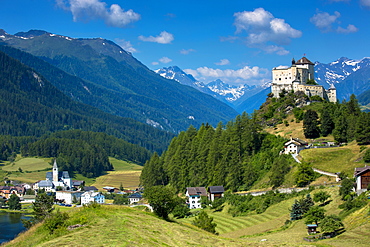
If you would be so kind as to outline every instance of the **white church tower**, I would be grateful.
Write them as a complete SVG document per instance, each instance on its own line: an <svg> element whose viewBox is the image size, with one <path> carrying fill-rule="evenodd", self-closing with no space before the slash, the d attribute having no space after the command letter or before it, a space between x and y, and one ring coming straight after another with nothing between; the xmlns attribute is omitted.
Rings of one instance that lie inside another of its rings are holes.
<svg viewBox="0 0 370 247"><path fill-rule="evenodd" d="M55 159L53 167L53 182L58 182L59 178L59 173L56 161L56 159Z"/></svg>

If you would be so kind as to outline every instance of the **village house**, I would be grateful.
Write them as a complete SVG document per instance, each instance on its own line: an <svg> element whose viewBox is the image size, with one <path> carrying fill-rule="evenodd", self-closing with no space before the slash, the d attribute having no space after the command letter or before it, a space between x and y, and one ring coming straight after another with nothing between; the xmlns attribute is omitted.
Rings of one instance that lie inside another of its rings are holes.
<svg viewBox="0 0 370 247"><path fill-rule="evenodd" d="M83 186L85 185L85 181L81 180L72 180L72 187L76 189L78 189Z"/></svg>
<svg viewBox="0 0 370 247"><path fill-rule="evenodd" d="M79 201L81 197L81 195L85 192L77 191L56 191L55 194L55 198L61 202L63 202L67 204L71 204L75 201Z"/></svg>
<svg viewBox="0 0 370 247"><path fill-rule="evenodd" d="M87 186L83 187L83 190L86 191L91 191L98 192L98 189L94 186Z"/></svg>
<svg viewBox="0 0 370 247"><path fill-rule="evenodd" d="M88 204L92 202L95 202L100 204L105 203L105 199L104 195L99 192L87 191L88 192L84 192L81 196L81 204L84 205Z"/></svg>
<svg viewBox="0 0 370 247"><path fill-rule="evenodd" d="M139 193L134 193L128 196L129 202L131 204L137 203L138 202L142 199L142 195Z"/></svg>
<svg viewBox="0 0 370 247"><path fill-rule="evenodd" d="M206 187L188 187L187 186L185 196L186 194L187 199L186 203L190 209L201 208L202 208L201 203L201 196L207 196L207 192L205 188Z"/></svg>
<svg viewBox="0 0 370 247"><path fill-rule="evenodd" d="M208 189L208 196L210 201L214 201L215 199L224 197L224 191L225 191L223 186L210 186Z"/></svg>
<svg viewBox="0 0 370 247"><path fill-rule="evenodd" d="M305 93L308 97L315 96L319 96L324 99L335 103L337 100L336 93L336 89L333 84L327 91L322 85L317 85L307 84L308 81L314 81L314 63L313 63L305 57L303 57L296 62L293 58L291 67L277 67L272 70L272 78L271 91L274 98L279 98L282 92L294 92L301 91Z"/></svg>
<svg viewBox="0 0 370 247"><path fill-rule="evenodd" d="M298 154L299 152L307 147L308 143L300 139L296 138L290 138L290 140L288 142L284 143L284 154Z"/></svg>
<svg viewBox="0 0 370 247"><path fill-rule="evenodd" d="M105 186L104 188L103 186L103 189L110 193L115 193L119 192L119 189L114 187L109 186Z"/></svg>
<svg viewBox="0 0 370 247"><path fill-rule="evenodd" d="M12 194L14 194L18 196L18 197L22 197L25 194L26 190L24 187L20 186L0 186L0 196L5 198L8 199L9 199Z"/></svg>
<svg viewBox="0 0 370 247"><path fill-rule="evenodd" d="M356 168L355 169L354 176L356 180L356 190L357 194L361 194L362 192L367 191L367 189L370 185L370 166L364 166L366 167Z"/></svg>

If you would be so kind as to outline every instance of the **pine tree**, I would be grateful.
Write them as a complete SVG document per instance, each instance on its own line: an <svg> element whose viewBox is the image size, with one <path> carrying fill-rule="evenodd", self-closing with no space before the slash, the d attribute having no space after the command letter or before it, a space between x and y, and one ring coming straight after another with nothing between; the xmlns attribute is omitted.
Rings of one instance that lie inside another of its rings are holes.
<svg viewBox="0 0 370 247"><path fill-rule="evenodd" d="M298 200L295 200L294 204L293 204L291 209L290 212L291 212L290 215L291 220L297 220L301 219L303 214L300 203L299 204Z"/></svg>
<svg viewBox="0 0 370 247"><path fill-rule="evenodd" d="M356 141L357 141L359 145L366 145L370 144L370 113L366 113L364 112L362 113L361 113L358 119L356 129L356 135L355 133Z"/></svg>
<svg viewBox="0 0 370 247"><path fill-rule="evenodd" d="M321 116L320 120L321 124L320 129L322 136L324 136L324 137L332 133L332 131L334 128L334 123L328 110L326 109L328 108L324 108L321 114Z"/></svg>
<svg viewBox="0 0 370 247"><path fill-rule="evenodd" d="M303 214L309 211L310 209L310 208L314 206L314 202L310 194L307 194L306 197L300 200L301 209L303 213Z"/></svg>
<svg viewBox="0 0 370 247"><path fill-rule="evenodd" d="M304 134L306 138L316 138L320 136L320 131L318 127L318 115L316 111L309 109L309 111L308 109L304 115L303 122L303 124Z"/></svg>

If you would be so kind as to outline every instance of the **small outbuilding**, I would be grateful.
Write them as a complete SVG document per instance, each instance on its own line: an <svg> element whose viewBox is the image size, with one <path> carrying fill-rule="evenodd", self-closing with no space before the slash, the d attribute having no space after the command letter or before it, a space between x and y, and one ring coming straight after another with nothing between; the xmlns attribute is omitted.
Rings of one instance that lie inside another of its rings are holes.
<svg viewBox="0 0 370 247"><path fill-rule="evenodd" d="M317 226L318 228L317 224L308 224L307 227L308 234L316 234L317 232Z"/></svg>

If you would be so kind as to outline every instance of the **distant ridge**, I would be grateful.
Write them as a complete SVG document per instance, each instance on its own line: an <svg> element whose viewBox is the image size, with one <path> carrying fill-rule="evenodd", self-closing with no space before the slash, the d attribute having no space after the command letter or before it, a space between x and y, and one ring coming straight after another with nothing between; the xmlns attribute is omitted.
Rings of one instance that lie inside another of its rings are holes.
<svg viewBox="0 0 370 247"><path fill-rule="evenodd" d="M220 121L226 122L236 116L237 112L227 105L208 95L174 81L165 79L147 68L130 54L111 41L99 38L89 39L77 39L38 30L30 30L32 31L16 33L20 36L8 34L4 31L0 38L0 43L28 52L61 69L68 73L84 80L79 82L83 87L77 87L67 80L69 84L56 86L67 95L86 104L91 105L111 114L124 117L129 117L167 131L176 132L187 129L191 125L198 127L203 123L207 122L215 126ZM77 89L71 93L70 87ZM47 78L53 83L52 78Z"/></svg>

